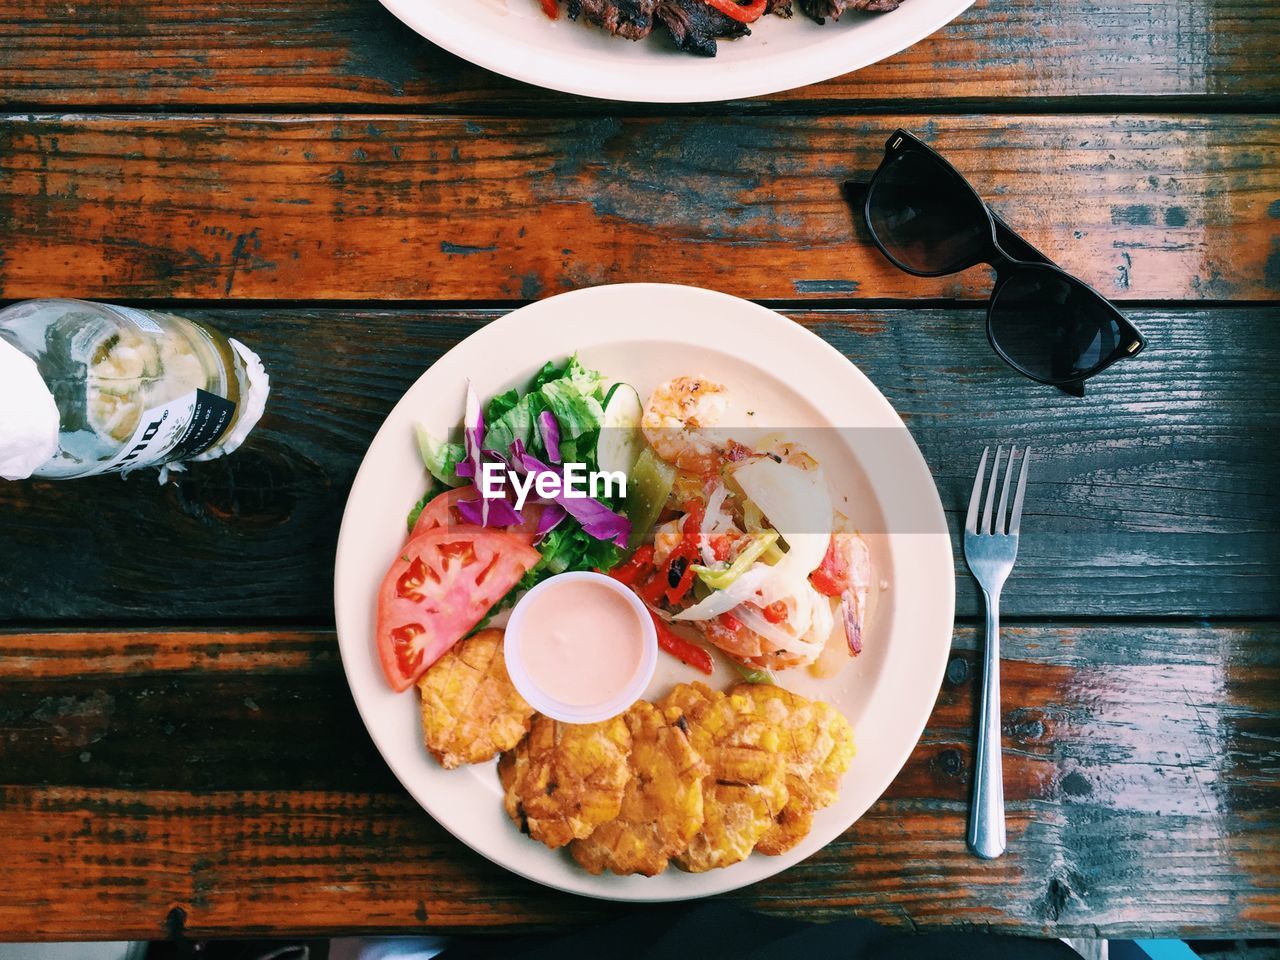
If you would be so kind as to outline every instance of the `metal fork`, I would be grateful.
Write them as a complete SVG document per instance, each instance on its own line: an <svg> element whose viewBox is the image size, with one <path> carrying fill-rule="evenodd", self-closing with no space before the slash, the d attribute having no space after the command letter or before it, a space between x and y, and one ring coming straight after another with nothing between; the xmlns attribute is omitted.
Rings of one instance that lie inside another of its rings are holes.
<svg viewBox="0 0 1280 960"><path fill-rule="evenodd" d="M998 858L1007 849L1002 768L1000 684L999 607L1002 588L1015 562L1031 449L1024 448L1012 508L1006 528L1006 509L1017 447L1010 446L1004 480L993 524L993 506L1004 448L999 446L995 457L979 526L979 508L990 447L984 448L972 491L965 528L964 551L967 564L984 592L986 607L986 634L980 719L968 835L969 846L980 858Z"/></svg>

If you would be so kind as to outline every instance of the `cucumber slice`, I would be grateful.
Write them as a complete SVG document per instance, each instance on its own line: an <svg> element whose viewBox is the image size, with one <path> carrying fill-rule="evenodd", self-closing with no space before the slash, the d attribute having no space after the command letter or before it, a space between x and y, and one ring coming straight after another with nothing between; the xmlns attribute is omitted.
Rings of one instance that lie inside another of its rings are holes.
<svg viewBox="0 0 1280 960"><path fill-rule="evenodd" d="M619 383L612 386L606 395L603 407L603 419L596 450L596 458L599 469L610 472L620 471L629 476L645 446L640 427L643 410L638 393L629 384Z"/></svg>

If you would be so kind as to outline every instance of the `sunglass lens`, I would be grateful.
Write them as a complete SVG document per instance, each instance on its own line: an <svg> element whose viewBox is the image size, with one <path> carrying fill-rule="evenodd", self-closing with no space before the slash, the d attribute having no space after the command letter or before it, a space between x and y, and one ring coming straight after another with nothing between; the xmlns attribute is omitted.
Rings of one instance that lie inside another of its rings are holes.
<svg viewBox="0 0 1280 960"><path fill-rule="evenodd" d="M1111 359L1127 338L1114 311L1101 297L1086 286L1052 270L1023 265L999 285L992 298L989 315L991 338L1014 365L1031 376L1051 382L1066 382L1088 376Z"/></svg>
<svg viewBox="0 0 1280 960"><path fill-rule="evenodd" d="M897 156L879 170L870 188L867 206L869 224L878 241L895 260L909 271L926 274L939 274L959 271L976 263L990 242L990 222L980 200L956 172L930 154L910 150Z"/></svg>

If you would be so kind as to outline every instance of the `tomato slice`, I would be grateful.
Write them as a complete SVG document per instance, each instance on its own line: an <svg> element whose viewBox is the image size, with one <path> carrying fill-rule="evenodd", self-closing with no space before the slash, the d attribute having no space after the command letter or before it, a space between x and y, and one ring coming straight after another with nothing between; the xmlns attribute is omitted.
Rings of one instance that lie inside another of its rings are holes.
<svg viewBox="0 0 1280 960"><path fill-rule="evenodd" d="M377 648L386 677L395 691L403 691L413 684L438 658L475 627L538 561L541 554L519 535L471 526L433 528L413 538L404 546L386 574L379 595L376 629Z"/></svg>
<svg viewBox="0 0 1280 960"><path fill-rule="evenodd" d="M428 530L438 528L454 528L464 523L458 514L455 504L467 492L476 493L462 489L452 489L438 495L426 504L420 513L409 536L410 541Z"/></svg>
<svg viewBox="0 0 1280 960"><path fill-rule="evenodd" d="M440 528L455 530L461 527L476 529L473 524L467 524L460 516L456 506L460 499L473 500L479 495L475 489L467 487L449 490L433 498L422 510L410 534L410 540L427 531ZM510 533L517 536L527 543L533 542L542 508L536 504L527 504L521 512L524 522L518 526L503 528L492 528L498 532Z"/></svg>

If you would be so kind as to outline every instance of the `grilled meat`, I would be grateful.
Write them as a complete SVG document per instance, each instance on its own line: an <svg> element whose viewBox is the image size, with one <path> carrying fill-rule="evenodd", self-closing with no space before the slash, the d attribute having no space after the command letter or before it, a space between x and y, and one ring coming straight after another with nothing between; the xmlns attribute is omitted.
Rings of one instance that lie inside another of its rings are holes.
<svg viewBox="0 0 1280 960"><path fill-rule="evenodd" d="M582 17L591 23L602 27L611 33L632 40L638 40L650 35L655 23L654 14L660 0L568 0L567 8L570 19L576 20Z"/></svg>
<svg viewBox="0 0 1280 960"><path fill-rule="evenodd" d="M749 26L722 13L704 0L559 0L566 3L569 19L577 20L581 18L618 36L637 41L648 36L659 22L665 26L679 49L711 58L716 55L718 39L730 40L750 35ZM792 17L795 2L804 13L820 25L829 18L837 21L846 11L880 13L895 10L903 0L768 0L764 13L786 18Z"/></svg>
<svg viewBox="0 0 1280 960"><path fill-rule="evenodd" d="M821 25L829 18L836 20L848 10L873 13L881 13L895 10L900 4L902 0L798 0L801 10Z"/></svg>
<svg viewBox="0 0 1280 960"><path fill-rule="evenodd" d="M734 39L749 35L751 31L745 24L723 14L702 0L659 0L655 13L657 17L668 29L677 47L684 51L710 57L716 56L718 39Z"/></svg>

